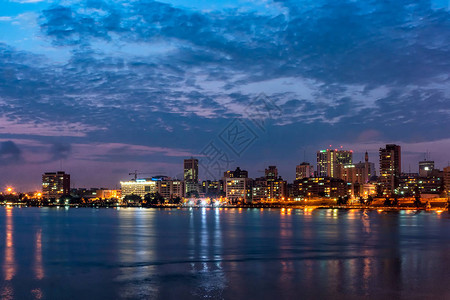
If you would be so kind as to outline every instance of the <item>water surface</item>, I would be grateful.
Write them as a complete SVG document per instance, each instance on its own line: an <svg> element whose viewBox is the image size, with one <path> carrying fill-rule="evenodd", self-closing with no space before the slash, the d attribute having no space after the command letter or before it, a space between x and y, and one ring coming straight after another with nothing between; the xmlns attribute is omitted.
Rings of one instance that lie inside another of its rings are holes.
<svg viewBox="0 0 450 300"><path fill-rule="evenodd" d="M446 213L405 211L387 212L356 210L335 210L223 209L162 209L18 208L0 207L0 299L7 299L228 299L315 299L322 298L343 299L378 298L393 299L450 299L450 215Z"/></svg>

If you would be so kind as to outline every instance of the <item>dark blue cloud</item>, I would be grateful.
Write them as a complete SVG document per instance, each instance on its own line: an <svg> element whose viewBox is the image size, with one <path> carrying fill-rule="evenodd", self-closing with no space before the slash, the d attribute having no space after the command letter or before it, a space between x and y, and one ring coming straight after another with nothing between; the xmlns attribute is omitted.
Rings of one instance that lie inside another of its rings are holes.
<svg viewBox="0 0 450 300"><path fill-rule="evenodd" d="M0 165L6 165L15 164L21 162L23 158L22 157L22 152L18 146L12 141L6 141L0 143Z"/></svg>
<svg viewBox="0 0 450 300"><path fill-rule="evenodd" d="M362 133L377 131L385 140L428 141L448 138L448 118L450 58L450 15L446 9L437 9L428 1L303 1L277 1L267 3L275 8L269 13L235 9L208 11L181 8L155 1L138 1L130 2L89 0L66 5L51 6L41 12L38 21L41 38L47 41L54 51L67 51L71 54L65 62L56 63L44 56L20 50L13 45L0 44L0 105L3 117L13 124L27 124L21 132L3 129L0 133L4 138L33 137L54 147L49 150L54 159L67 159L81 156L73 151L76 143L117 143L187 149L192 152L198 151L234 118L245 117L244 109L261 92L266 92L282 111L258 140L258 149L267 147L271 155L282 145L287 156L298 157L298 150L308 144L315 148L336 141L357 142ZM109 153L99 161L125 160L147 161L145 155L131 156L125 153ZM55 127L71 140L62 140L53 132L40 135L26 130L34 126L50 130ZM164 160L164 153L151 156ZM165 158L174 164L177 158Z"/></svg>

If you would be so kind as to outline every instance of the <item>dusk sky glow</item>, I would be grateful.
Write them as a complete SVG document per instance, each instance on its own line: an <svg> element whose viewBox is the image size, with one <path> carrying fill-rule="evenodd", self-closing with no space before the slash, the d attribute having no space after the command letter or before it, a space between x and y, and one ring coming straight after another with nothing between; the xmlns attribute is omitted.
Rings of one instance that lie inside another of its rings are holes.
<svg viewBox="0 0 450 300"><path fill-rule="evenodd" d="M248 170L251 177L262 176L257 171L276 164L282 177L290 181L295 177L295 165L305 160L316 165L316 151L330 146L354 150L354 161L361 161L367 149L371 161L378 165L378 149L388 142L402 145L403 170L417 172L417 164L428 150L438 169L447 166L450 152L450 1L437 0L353 1L310 0L296 1L188 1L112 1L80 0L76 1L0 0L0 188L12 184L24 191L41 188L41 173L62 169L71 174L72 185L78 187L115 187L134 170L181 178L184 158L198 155L205 145L219 136L223 129L235 119L246 120L245 110L254 98L263 93L280 108L280 112L267 121L264 131L257 131L258 137L240 157L233 157L232 170L237 166Z"/></svg>

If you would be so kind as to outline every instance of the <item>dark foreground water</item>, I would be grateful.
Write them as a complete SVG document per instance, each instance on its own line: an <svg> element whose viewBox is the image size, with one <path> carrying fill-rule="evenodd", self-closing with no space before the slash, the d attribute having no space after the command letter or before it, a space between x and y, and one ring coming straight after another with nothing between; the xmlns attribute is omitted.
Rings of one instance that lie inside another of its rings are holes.
<svg viewBox="0 0 450 300"><path fill-rule="evenodd" d="M0 209L0 299L186 299L195 298L218 299L373 299L450 299L450 215L446 212L387 212L352 210L283 211L275 209L197 209L165 210L132 208L124 209L5 208Z"/></svg>

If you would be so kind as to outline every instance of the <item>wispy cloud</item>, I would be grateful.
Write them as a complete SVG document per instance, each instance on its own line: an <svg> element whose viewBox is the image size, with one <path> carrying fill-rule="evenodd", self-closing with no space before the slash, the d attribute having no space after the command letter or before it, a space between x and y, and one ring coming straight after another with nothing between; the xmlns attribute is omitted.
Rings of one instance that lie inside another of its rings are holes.
<svg viewBox="0 0 450 300"><path fill-rule="evenodd" d="M23 4L36 3L45 2L49 2L46 0L9 0L12 2L20 3Z"/></svg>
<svg viewBox="0 0 450 300"><path fill-rule="evenodd" d="M64 136L81 137L85 136L89 132L103 129L93 126L88 126L78 122L73 123L63 122L59 123L50 121L32 122L28 122L20 119L14 120L9 119L4 117L0 117L0 134L17 135L46 136Z"/></svg>
<svg viewBox="0 0 450 300"><path fill-rule="evenodd" d="M234 117L246 117L243 111L254 97L264 91L283 111L271 124L273 134L292 137L288 146L284 140L278 141L292 155L307 142L316 145L337 139L349 143L384 139L408 143L437 141L448 138L450 90L450 14L447 7L437 6L429 1L334 1L328 0L302 1L266 1L254 4L246 0L244 9L216 4L211 9L189 3L184 6L154 1L123 1L77 0L49 4L43 11L25 12L28 19L22 18L22 23L38 24L39 32L28 38L40 46L30 51L21 51L13 42L0 44L0 138L34 137L51 144L72 145L55 156L80 157L81 153L94 152L97 160L131 159L141 160L148 152L149 157L168 160L195 152ZM276 143L270 142L273 136L259 139L267 144L267 152L274 151ZM15 17L0 17L2 23L13 22ZM70 142L57 140L58 136L78 139ZM97 143L99 152L85 145ZM53 57L64 56L56 64Z"/></svg>

